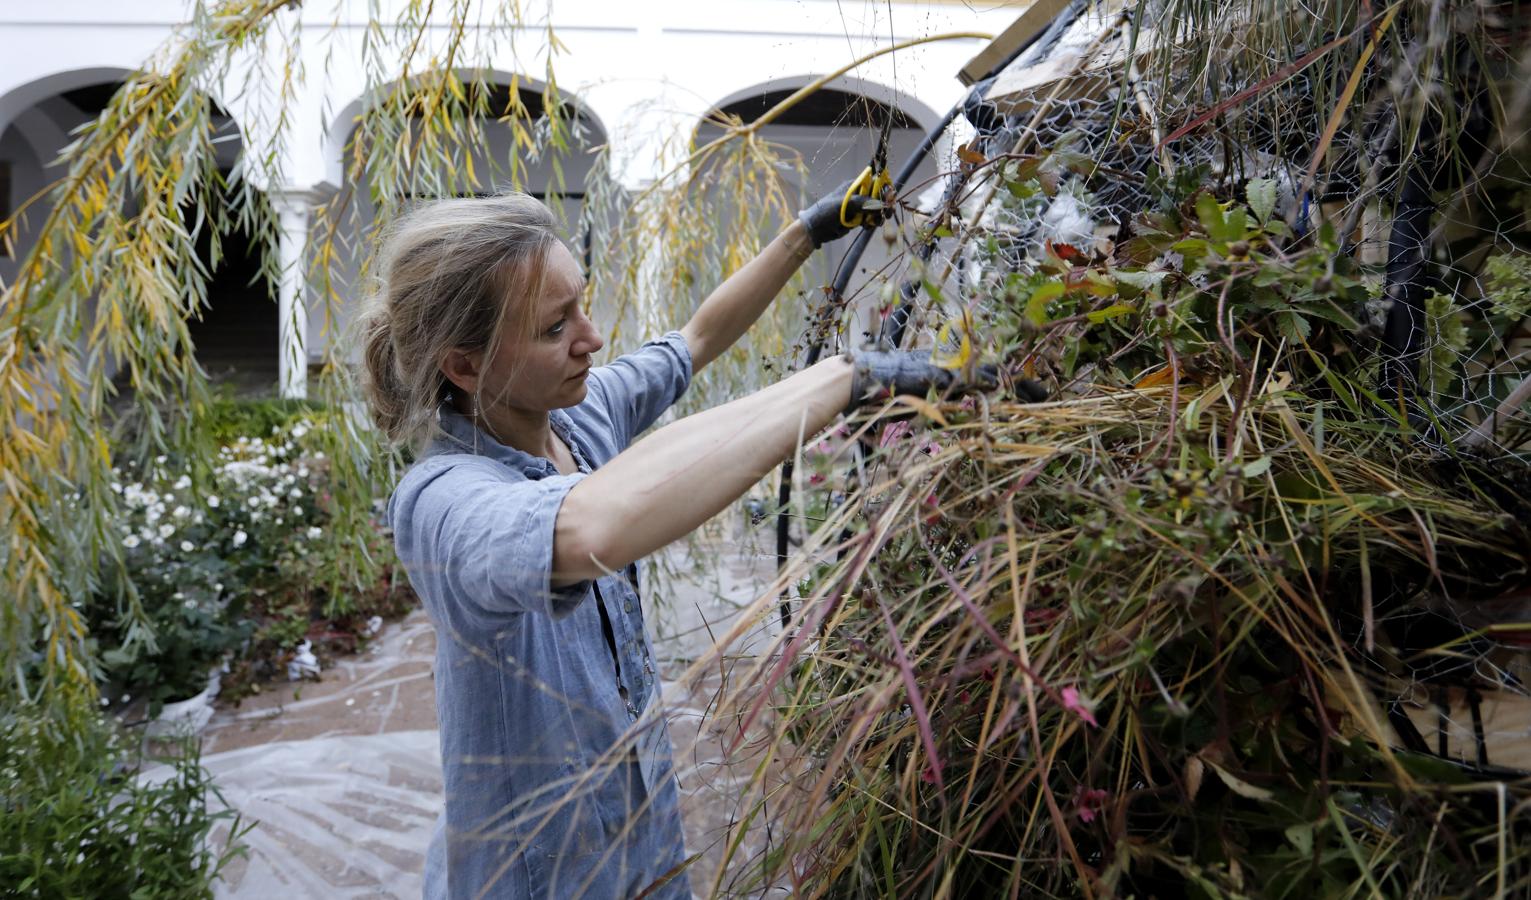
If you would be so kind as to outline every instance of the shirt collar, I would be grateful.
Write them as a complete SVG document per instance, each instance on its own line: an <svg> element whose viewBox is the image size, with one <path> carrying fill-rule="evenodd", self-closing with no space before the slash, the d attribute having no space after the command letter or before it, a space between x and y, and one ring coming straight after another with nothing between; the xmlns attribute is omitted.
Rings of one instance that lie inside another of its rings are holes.
<svg viewBox="0 0 1531 900"><path fill-rule="evenodd" d="M438 435L432 442L429 454L446 453L468 453L496 460L535 479L558 473L553 461L502 444L471 422L448 402L444 401L437 408ZM571 450L581 471L589 471L589 466L575 437L575 426L568 414L561 408L549 412L550 427Z"/></svg>

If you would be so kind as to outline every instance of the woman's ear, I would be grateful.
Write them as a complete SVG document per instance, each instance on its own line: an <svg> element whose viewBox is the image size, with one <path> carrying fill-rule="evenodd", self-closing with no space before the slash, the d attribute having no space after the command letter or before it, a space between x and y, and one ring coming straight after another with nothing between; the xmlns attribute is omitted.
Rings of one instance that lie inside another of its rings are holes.
<svg viewBox="0 0 1531 900"><path fill-rule="evenodd" d="M466 394L471 395L477 392L481 375L481 353L465 351L460 349L454 349L447 352L440 365L441 371L450 382Z"/></svg>

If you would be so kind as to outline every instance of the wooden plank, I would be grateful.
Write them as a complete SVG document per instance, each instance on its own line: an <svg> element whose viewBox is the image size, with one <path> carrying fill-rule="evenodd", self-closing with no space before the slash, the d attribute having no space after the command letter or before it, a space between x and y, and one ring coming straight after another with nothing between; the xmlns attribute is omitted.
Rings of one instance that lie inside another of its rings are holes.
<svg viewBox="0 0 1531 900"><path fill-rule="evenodd" d="M1432 686L1391 680L1387 687L1364 689L1364 697L1349 696L1352 703L1370 705L1385 726L1387 742L1396 749L1406 749L1411 742L1388 721L1387 710L1390 706L1405 714L1431 754L1472 766L1485 766L1531 772L1531 696L1514 690L1485 690L1476 693L1478 708L1476 718L1468 690L1453 686ZM1328 680L1329 702L1338 709L1346 706L1341 697L1350 694L1346 679L1337 672ZM1361 737L1361 728L1347 717L1342 729L1351 737Z"/></svg>
<svg viewBox="0 0 1531 900"><path fill-rule="evenodd" d="M1032 4L1003 32L961 68L957 76L964 86L969 86L985 77L1021 46L1044 29L1068 6L1070 0L1035 0Z"/></svg>

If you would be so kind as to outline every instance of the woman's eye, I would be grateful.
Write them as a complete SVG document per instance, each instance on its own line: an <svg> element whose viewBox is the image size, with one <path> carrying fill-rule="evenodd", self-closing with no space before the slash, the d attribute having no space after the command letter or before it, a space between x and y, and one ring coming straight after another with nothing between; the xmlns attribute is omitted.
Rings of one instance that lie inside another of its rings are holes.
<svg viewBox="0 0 1531 900"><path fill-rule="evenodd" d="M557 336L563 332L567 319L562 319L547 330L546 334L549 336Z"/></svg>

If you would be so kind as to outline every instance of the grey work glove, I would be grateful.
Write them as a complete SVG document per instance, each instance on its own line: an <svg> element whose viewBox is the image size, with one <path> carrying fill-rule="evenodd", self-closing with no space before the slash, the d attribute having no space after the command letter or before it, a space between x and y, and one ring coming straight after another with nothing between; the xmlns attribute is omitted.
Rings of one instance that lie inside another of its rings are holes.
<svg viewBox="0 0 1531 900"><path fill-rule="evenodd" d="M993 365L978 365L971 380L963 377L962 373L931 364L929 350L863 350L849 354L854 367L851 396L847 413L867 404L879 403L894 395L909 394L924 397L932 388L941 395L991 391L1000 386L999 370ZM1014 395L1024 402L1041 402L1047 399L1048 392L1041 384L1031 379L1024 378L1013 381Z"/></svg>
<svg viewBox="0 0 1531 900"><path fill-rule="evenodd" d="M851 229L842 224L840 216L842 203L852 182L847 181L836 190L823 197L798 214L798 219L802 221L815 248L848 234ZM847 215L853 220L858 213L863 216L862 227L875 227L883 222L883 209L881 201L859 194L852 197L845 207Z"/></svg>

